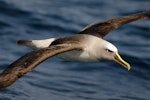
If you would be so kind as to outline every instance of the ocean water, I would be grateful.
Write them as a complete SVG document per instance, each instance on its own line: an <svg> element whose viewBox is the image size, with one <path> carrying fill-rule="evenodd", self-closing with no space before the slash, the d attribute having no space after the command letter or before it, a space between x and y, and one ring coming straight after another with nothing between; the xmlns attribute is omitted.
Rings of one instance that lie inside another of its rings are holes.
<svg viewBox="0 0 150 100"><path fill-rule="evenodd" d="M125 25L114 31L104 38L111 42L118 47L119 51L121 55L126 61L130 63L132 68L128 71L120 65L114 62L85 63L69 62L54 58L49 59L38 66L32 71L12 85L4 90L0 91L0 100L150 100L150 19L145 20L132 23ZM0 71L4 70L7 66L20 57L26 53L31 51L31 49L17 45L16 41L20 39L44 39L54 37L64 36L77 34L83 28L87 25L95 22L102 21L107 19L130 14L142 11L150 10L150 0L0 0Z"/></svg>

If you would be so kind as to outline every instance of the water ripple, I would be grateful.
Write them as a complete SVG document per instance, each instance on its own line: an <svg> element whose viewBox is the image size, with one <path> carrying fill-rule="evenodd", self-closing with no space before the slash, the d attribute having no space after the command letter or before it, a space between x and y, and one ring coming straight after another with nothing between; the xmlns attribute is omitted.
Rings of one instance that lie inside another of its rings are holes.
<svg viewBox="0 0 150 100"><path fill-rule="evenodd" d="M120 65L114 62L86 63L67 62L54 58L42 63L31 72L11 86L5 89L0 92L0 100L41 100L46 99L55 100L59 99L64 100L149 100L150 96L149 95L150 86L149 83L150 75L149 77L150 69L150 57L149 53L150 49L149 39L150 35L150 25L149 20L150 19L142 21L136 22L124 26L114 31L105 38L117 46L121 55L125 60L131 64L131 71L128 71ZM78 33L82 28L91 23L96 22L117 16L125 15L130 14L134 12L144 11L149 9L150 4L149 0L135 0L117 1L113 0L111 1L101 0L103 1L95 0L89 0L85 1L77 0L61 0L63 1L55 0L50 1L48 0L25 0L20 2L20 0L1 0L0 3L0 46L1 44L0 51L0 71L4 70L10 63L14 61L18 58L26 53L32 51L25 47L17 46L16 41L20 39L41 39L60 36L72 35Z"/></svg>

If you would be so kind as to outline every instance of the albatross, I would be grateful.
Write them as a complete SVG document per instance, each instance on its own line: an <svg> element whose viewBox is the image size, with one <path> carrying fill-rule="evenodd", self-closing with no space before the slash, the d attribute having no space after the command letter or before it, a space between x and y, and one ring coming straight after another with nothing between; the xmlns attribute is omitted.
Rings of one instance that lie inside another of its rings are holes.
<svg viewBox="0 0 150 100"><path fill-rule="evenodd" d="M123 60L119 54L118 51L117 47L111 43L103 39L103 37L113 30L123 25L134 21L141 20L148 18L150 18L150 11L146 11L146 12L139 13L126 16L123 16L111 19L105 21L92 24L87 26L79 32L79 34L63 37L53 38L41 40L19 40L17 43L20 45L28 46L29 47L34 48L37 50L28 53L18 59L11 64L1 73L0 74L0 90L4 89L12 84L17 80L26 74L31 71L38 65L42 62L51 57L56 56L65 60L73 61L88 62L97 62L105 60L113 60L129 70L130 70L130 64Z"/></svg>

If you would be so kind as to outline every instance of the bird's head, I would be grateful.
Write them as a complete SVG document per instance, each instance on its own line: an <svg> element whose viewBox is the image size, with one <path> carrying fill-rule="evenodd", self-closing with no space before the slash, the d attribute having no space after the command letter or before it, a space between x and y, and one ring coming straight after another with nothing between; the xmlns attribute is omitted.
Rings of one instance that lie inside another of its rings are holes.
<svg viewBox="0 0 150 100"><path fill-rule="evenodd" d="M100 46L102 47L100 47L102 52L101 53L101 58L99 59L106 60L113 60L123 66L129 70L130 70L130 64L123 60L119 54L118 51L117 47L110 43L104 40L102 44L104 44Z"/></svg>

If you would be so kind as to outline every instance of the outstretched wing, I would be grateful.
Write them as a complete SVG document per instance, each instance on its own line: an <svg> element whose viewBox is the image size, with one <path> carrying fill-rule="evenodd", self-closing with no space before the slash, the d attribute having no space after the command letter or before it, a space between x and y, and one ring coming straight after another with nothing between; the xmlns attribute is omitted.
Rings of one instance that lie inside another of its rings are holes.
<svg viewBox="0 0 150 100"><path fill-rule="evenodd" d="M23 76L34 68L39 64L45 60L51 57L61 53L64 52L72 50L80 50L83 48L78 45L74 44L75 45L69 44L60 44L62 45L58 45L52 46L42 49L28 53L17 60L11 64L10 63L9 67L4 70L0 75L0 90L12 84L17 80Z"/></svg>
<svg viewBox="0 0 150 100"><path fill-rule="evenodd" d="M89 34L102 38L106 35L111 31L123 25L134 21L141 20L148 18L150 18L150 11L148 11L146 12L141 13L125 16L124 16L112 19L104 21L105 22L101 22L89 25L82 30L79 34Z"/></svg>

